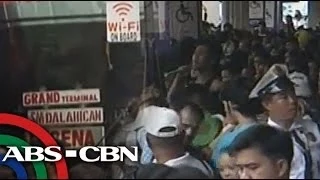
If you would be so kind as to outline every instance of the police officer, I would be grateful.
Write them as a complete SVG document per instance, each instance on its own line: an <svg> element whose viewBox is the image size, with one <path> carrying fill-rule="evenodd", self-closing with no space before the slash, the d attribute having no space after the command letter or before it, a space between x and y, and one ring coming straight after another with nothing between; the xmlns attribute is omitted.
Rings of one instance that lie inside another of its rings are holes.
<svg viewBox="0 0 320 180"><path fill-rule="evenodd" d="M316 123L310 119L305 119L300 116L299 113L298 101L296 96L293 82L288 77L288 71L286 65L274 64L269 70L259 81L251 92L249 96L250 99L258 98L267 112L269 117L267 123L271 126L291 132L292 137L294 144L294 154L291 165L290 179L320 179L320 131Z"/></svg>

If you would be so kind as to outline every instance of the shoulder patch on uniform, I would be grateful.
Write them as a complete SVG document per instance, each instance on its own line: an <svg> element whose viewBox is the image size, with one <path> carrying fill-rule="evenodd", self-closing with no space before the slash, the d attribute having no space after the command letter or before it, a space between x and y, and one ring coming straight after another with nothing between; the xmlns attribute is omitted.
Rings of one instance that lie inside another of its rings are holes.
<svg viewBox="0 0 320 180"><path fill-rule="evenodd" d="M306 134L307 139L313 142L316 142L317 140L316 136L313 134L315 133L309 132L307 133Z"/></svg>

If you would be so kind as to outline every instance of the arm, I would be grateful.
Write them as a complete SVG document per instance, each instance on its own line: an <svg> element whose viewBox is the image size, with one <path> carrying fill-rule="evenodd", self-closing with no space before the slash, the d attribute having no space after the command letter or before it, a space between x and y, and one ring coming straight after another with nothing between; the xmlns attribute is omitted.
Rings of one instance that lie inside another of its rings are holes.
<svg viewBox="0 0 320 180"><path fill-rule="evenodd" d="M183 91L184 89L184 85L186 81L186 76L189 72L190 71L186 71L190 68L186 66L182 66L184 67L180 67L181 70L178 72L177 73L173 82L169 89L167 97L167 100L170 105L176 101L179 97Z"/></svg>

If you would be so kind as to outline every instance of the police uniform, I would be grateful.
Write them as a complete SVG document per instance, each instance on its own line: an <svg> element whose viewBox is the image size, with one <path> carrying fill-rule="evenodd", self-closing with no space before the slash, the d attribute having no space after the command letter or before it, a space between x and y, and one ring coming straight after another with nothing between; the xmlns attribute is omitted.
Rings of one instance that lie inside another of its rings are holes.
<svg viewBox="0 0 320 180"><path fill-rule="evenodd" d="M300 118L295 121L289 130L291 133L294 146L294 156L291 164L290 179L320 179L320 129L318 125L310 118ZM261 79L250 93L249 98L260 98L267 94L275 94L290 89L294 90L294 86L293 82L289 80L288 74L288 70L286 66L279 64L274 64L269 70ZM284 129L276 123L270 117L267 122L271 126L282 129Z"/></svg>

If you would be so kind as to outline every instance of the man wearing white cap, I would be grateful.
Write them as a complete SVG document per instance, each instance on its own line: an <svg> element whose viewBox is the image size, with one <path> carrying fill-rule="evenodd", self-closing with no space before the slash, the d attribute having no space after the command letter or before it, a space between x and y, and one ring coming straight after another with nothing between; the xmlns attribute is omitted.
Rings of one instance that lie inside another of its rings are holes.
<svg viewBox="0 0 320 180"><path fill-rule="evenodd" d="M271 126L291 132L294 146L294 156L291 164L290 179L318 179L320 174L320 133L317 124L309 119L303 119L299 117L297 111L298 107L298 103L293 82L288 78L288 71L285 65L276 64L270 68L268 72L264 75L251 92L249 98L259 98L261 101L263 106L268 112L269 118L267 123Z"/></svg>
<svg viewBox="0 0 320 180"><path fill-rule="evenodd" d="M173 110L167 108L154 106L150 106L145 109L142 118L153 119L153 123L146 123L145 128L147 132L147 137L148 143L154 155L154 163L158 163L166 165L171 167L175 167L188 166L200 169L204 173L209 176L213 176L213 172L209 165L205 162L203 162L190 155L184 148L184 132L183 132L179 115Z"/></svg>

